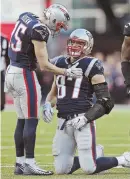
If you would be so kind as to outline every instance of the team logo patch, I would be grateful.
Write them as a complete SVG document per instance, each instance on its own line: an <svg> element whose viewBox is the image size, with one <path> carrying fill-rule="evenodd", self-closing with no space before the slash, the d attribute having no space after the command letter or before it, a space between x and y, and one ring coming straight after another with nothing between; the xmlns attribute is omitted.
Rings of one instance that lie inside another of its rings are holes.
<svg viewBox="0 0 130 179"><path fill-rule="evenodd" d="M97 61L95 64L100 71L103 67L102 64L102 62L101 61Z"/></svg>
<svg viewBox="0 0 130 179"><path fill-rule="evenodd" d="M47 28L46 30L46 26L44 29L35 29L35 31L39 33L41 35L43 39L48 35L48 32L46 32Z"/></svg>

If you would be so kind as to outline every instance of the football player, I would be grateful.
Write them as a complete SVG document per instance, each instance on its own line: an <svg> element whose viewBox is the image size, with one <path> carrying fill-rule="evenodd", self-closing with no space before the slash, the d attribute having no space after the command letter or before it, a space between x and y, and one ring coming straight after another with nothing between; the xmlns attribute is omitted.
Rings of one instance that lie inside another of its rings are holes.
<svg viewBox="0 0 130 179"><path fill-rule="evenodd" d="M6 67L7 67L9 63L8 52L8 41L6 36L2 34L1 35L1 45L0 43L1 47L0 46L1 50L0 64L1 80L1 101L0 103L1 111L4 110L5 104L5 96L4 89L5 73Z"/></svg>
<svg viewBox="0 0 130 179"><path fill-rule="evenodd" d="M121 52L122 60L121 64L122 68L122 73L125 79L126 89L127 87L127 95L130 96L130 22L128 23L124 26L124 34L123 32L124 36L124 40L122 46Z"/></svg>
<svg viewBox="0 0 130 179"><path fill-rule="evenodd" d="M11 35L11 39L9 45L9 50L8 52L10 60L10 64L6 71L5 90L6 92L10 92L13 96L14 100L14 103L18 117L17 124L14 136L16 151L16 164L14 174L35 175L52 175L53 172L44 170L38 167L35 161L34 151L35 147L36 131L39 115L39 109L41 98L40 86L37 79L35 72L36 66L38 61L40 69L52 72L56 74L63 75L74 78L82 76L82 70L78 68L74 67L70 68L71 69L59 68L48 62L48 55L46 45L50 34L54 37L59 34L61 29L67 30L68 24L70 17L68 12L66 8L59 4L52 4L49 8L45 9L41 18L37 17L35 14L28 12L21 14L18 19Z"/></svg>
<svg viewBox="0 0 130 179"><path fill-rule="evenodd" d="M52 107L54 104L55 98L57 98L58 122L58 126L53 142L53 150L55 170L57 174L63 174L72 173L80 167L85 173L90 174L98 173L102 171L110 169L119 165L127 167L130 167L130 152L125 152L122 156L116 157L96 157L96 151L95 130L94 121L106 114L109 114L114 106L113 100L111 98L106 81L105 82L104 71L102 64L100 60L89 56L93 47L93 39L92 34L88 31L84 29L77 29L72 32L68 41L67 47L68 53L67 57L63 56L57 57L56 66L64 68L69 68L69 67L77 64L79 68L82 68L83 72L83 77L75 79L61 75L56 75L51 90L48 95L43 109L43 115L45 122L50 122L52 119ZM94 92L95 93L97 100L93 106L92 102ZM77 148L79 157L74 157L75 151Z"/></svg>

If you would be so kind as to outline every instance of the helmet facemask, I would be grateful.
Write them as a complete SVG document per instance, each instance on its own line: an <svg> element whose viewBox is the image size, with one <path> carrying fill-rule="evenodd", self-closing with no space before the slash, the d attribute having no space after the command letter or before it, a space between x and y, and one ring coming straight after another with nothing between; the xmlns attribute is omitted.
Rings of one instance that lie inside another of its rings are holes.
<svg viewBox="0 0 130 179"><path fill-rule="evenodd" d="M75 39L70 39L72 38L68 39L67 44L67 52L69 56L75 57L79 57L83 55L87 55L85 54L85 50L87 46L87 45L85 40Z"/></svg>
<svg viewBox="0 0 130 179"><path fill-rule="evenodd" d="M70 37L67 42L67 51L69 56L75 57L79 58L80 57L86 56L90 54L93 47L93 38L91 33L85 29L77 29L73 31L70 35Z"/></svg>
<svg viewBox="0 0 130 179"><path fill-rule="evenodd" d="M50 29L51 31L52 38L53 37L55 37L59 35L61 30L63 29L63 30L67 31L68 27L68 26L63 23L65 22L56 22L55 29L54 31L54 29Z"/></svg>

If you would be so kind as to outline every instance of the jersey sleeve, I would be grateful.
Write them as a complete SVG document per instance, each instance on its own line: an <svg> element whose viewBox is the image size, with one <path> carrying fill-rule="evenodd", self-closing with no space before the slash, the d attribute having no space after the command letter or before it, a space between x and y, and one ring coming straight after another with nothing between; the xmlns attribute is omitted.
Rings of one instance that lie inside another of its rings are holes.
<svg viewBox="0 0 130 179"><path fill-rule="evenodd" d="M49 61L52 63L52 64L58 66L58 61L60 57L63 57L61 56L57 56L53 58Z"/></svg>
<svg viewBox="0 0 130 179"><path fill-rule="evenodd" d="M124 26L124 30L123 35L126 36L130 36L130 22L128 23Z"/></svg>
<svg viewBox="0 0 130 179"><path fill-rule="evenodd" d="M43 41L47 42L49 37L49 32L46 26L38 25L40 26L36 26L32 29L32 33L31 38L32 40Z"/></svg>
<svg viewBox="0 0 130 179"><path fill-rule="evenodd" d="M104 75L104 69L103 64L100 60L96 59L93 59L88 66L88 67L85 73L85 76L91 79L92 77L98 74L100 75Z"/></svg>

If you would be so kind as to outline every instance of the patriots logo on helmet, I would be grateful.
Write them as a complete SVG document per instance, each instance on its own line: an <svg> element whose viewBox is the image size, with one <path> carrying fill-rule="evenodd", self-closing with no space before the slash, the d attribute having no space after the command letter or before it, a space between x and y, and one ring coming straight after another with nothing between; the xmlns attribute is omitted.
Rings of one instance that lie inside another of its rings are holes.
<svg viewBox="0 0 130 179"><path fill-rule="evenodd" d="M61 8L60 6L56 6L64 13L64 15L68 21L70 20L70 16L69 15L65 10L66 9Z"/></svg>
<svg viewBox="0 0 130 179"><path fill-rule="evenodd" d="M87 31L86 32L87 36L88 34L89 39L92 39L93 38L91 33Z"/></svg>

